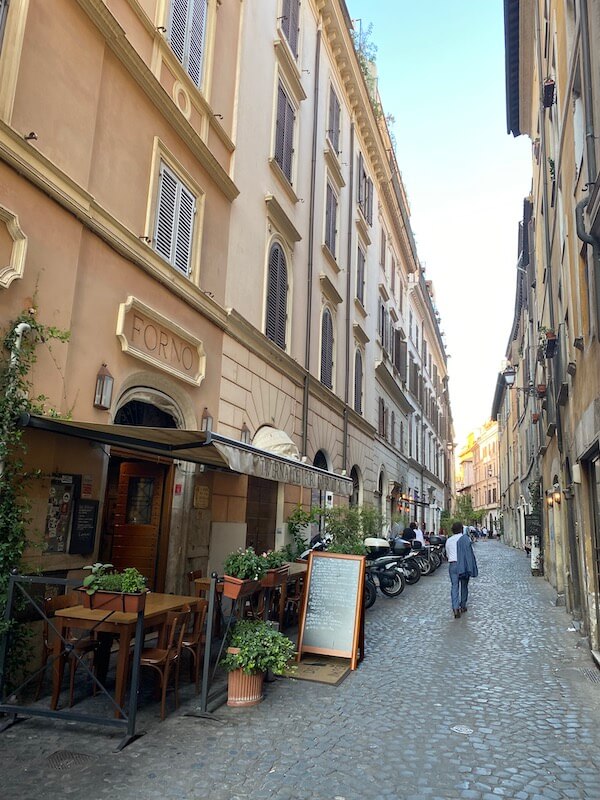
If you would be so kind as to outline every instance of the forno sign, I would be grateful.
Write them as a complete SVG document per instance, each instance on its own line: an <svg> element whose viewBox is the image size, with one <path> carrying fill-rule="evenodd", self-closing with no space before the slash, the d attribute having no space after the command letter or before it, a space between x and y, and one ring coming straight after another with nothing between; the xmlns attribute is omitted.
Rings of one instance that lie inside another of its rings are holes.
<svg viewBox="0 0 600 800"><path fill-rule="evenodd" d="M129 296L126 302L120 305L116 332L121 342L122 350L133 356L196 386L201 384L205 374L206 360L203 342L134 297Z"/></svg>

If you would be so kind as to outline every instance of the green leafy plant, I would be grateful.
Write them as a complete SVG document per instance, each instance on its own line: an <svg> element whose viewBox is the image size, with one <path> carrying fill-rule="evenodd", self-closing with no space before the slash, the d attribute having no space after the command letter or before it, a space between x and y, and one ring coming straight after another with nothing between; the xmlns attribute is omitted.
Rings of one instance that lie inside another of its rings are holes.
<svg viewBox="0 0 600 800"><path fill-rule="evenodd" d="M247 674L254 674L270 670L275 674L282 674L289 669L288 663L295 653L295 647L294 643L266 622L254 620L242 620L237 622L232 629L228 643L229 647L236 648L237 652L228 652L220 662L222 667L229 671L240 669Z"/></svg>
<svg viewBox="0 0 600 800"><path fill-rule="evenodd" d="M322 510L318 507L305 510L302 505L298 504L291 513L286 520L288 533L292 537L292 542L285 544L284 551L285 556L288 561L293 561L307 548L307 538L304 532L307 527L318 520Z"/></svg>
<svg viewBox="0 0 600 800"><path fill-rule="evenodd" d="M244 550L240 548L235 552L228 555L224 563L224 574L233 577L243 580L258 580L263 577L267 569L265 559L256 553L252 547L249 547Z"/></svg>
<svg viewBox="0 0 600 800"><path fill-rule="evenodd" d="M88 595L93 595L97 590L127 593L138 593L146 591L147 580L136 568L130 567L121 572L115 571L112 564L104 564L99 562L83 568L88 569L92 572L83 579L82 584Z"/></svg>
<svg viewBox="0 0 600 800"><path fill-rule="evenodd" d="M266 569L277 569L281 567L286 563L286 559L284 551L281 550L277 551L269 551L262 555L266 565Z"/></svg>
<svg viewBox="0 0 600 800"><path fill-rule="evenodd" d="M0 636L10 631L10 645L7 658L6 683L8 689L14 688L30 656L30 628L25 624L16 620L4 621L10 572L15 568L22 572L26 570L23 560L24 552L31 544L26 533L30 523L30 484L42 474L39 470L27 470L25 463L26 447L23 438L23 429L15 423L23 413L43 413L58 417L57 411L46 407L47 399L44 395L33 395L29 376L32 366L36 363L38 347L43 345L60 371L51 349L53 342L67 342L70 333L37 321L37 307L31 307L9 323L3 332L0 353ZM12 609L18 614L24 608L24 601L18 592Z"/></svg>

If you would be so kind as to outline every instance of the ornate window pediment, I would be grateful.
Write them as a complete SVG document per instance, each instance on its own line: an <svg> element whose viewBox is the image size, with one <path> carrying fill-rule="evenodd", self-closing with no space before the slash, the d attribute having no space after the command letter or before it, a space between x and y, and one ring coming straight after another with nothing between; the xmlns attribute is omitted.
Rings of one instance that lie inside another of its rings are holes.
<svg viewBox="0 0 600 800"><path fill-rule="evenodd" d="M22 278L24 272L27 244L27 238L21 228L17 216L4 207L0 205L0 288L8 288L14 279Z"/></svg>

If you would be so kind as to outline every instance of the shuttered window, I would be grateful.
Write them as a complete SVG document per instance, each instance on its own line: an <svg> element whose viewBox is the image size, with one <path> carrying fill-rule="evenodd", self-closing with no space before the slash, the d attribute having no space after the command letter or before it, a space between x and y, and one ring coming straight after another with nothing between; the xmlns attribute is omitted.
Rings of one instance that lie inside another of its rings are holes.
<svg viewBox="0 0 600 800"><path fill-rule="evenodd" d="M365 220L372 226L373 194L373 184L367 174L362 154L359 153L358 166L358 184L357 188L358 194L357 202Z"/></svg>
<svg viewBox="0 0 600 800"><path fill-rule="evenodd" d="M357 413L362 414L363 379L363 361L361 352L358 348L355 353L354 387L354 409Z"/></svg>
<svg viewBox="0 0 600 800"><path fill-rule="evenodd" d="M286 258L282 247L278 244L273 244L269 256L266 307L266 336L284 350L286 346L287 300L288 279Z"/></svg>
<svg viewBox="0 0 600 800"><path fill-rule="evenodd" d="M196 86L200 86L202 79L203 58L205 45L205 36L207 12L207 0L172 0L169 28L169 39L172 50Z"/></svg>
<svg viewBox="0 0 600 800"><path fill-rule="evenodd" d="M294 133L295 115L294 107L280 82L278 89L275 146L275 160L279 165L287 179L292 183L293 138Z"/></svg>
<svg viewBox="0 0 600 800"><path fill-rule="evenodd" d="M378 401L378 431L379 435L384 436L385 434L385 404L383 398L380 397Z"/></svg>
<svg viewBox="0 0 600 800"><path fill-rule="evenodd" d="M330 87L329 108L328 130L327 132L329 140L337 155L339 152L340 124L340 104L333 87Z"/></svg>
<svg viewBox="0 0 600 800"><path fill-rule="evenodd" d="M393 447L396 443L396 435L395 426L396 428L395 412L392 410L391 415L390 441Z"/></svg>
<svg viewBox="0 0 600 800"><path fill-rule="evenodd" d="M196 198L189 190L164 163L160 166L154 246L155 250L182 274L189 276L191 269L191 258L196 207Z"/></svg>
<svg viewBox="0 0 600 800"><path fill-rule="evenodd" d="M331 389L333 388L333 323L331 313L329 309L325 308L322 317L321 346L321 382L326 386Z"/></svg>
<svg viewBox="0 0 600 800"><path fill-rule="evenodd" d="M3 39L6 22L10 0L0 0L0 47L1 49Z"/></svg>
<svg viewBox="0 0 600 800"><path fill-rule="evenodd" d="M357 256L356 294L357 299L364 305L365 270L365 255L361 247L358 247Z"/></svg>
<svg viewBox="0 0 600 800"><path fill-rule="evenodd" d="M299 13L300 5L300 0L282 0L281 12L282 16L280 21L282 30L286 38L294 56L296 58L298 54Z"/></svg>
<svg viewBox="0 0 600 800"><path fill-rule="evenodd" d="M381 232L380 247L380 265L385 269L386 260L387 240L386 233L382 228Z"/></svg>
<svg viewBox="0 0 600 800"><path fill-rule="evenodd" d="M330 183L327 183L326 200L325 223L325 243L332 255L336 258L337 223L338 209L338 204L337 197Z"/></svg>

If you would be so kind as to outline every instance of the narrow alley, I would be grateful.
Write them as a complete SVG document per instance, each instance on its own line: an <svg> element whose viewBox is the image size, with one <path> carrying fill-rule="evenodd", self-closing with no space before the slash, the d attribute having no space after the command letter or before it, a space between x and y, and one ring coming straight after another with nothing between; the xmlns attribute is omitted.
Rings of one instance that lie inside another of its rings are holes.
<svg viewBox="0 0 600 800"><path fill-rule="evenodd" d="M10 796L24 800L39 799L52 800L86 792L89 798L217 800L309 800L358 800L374 798L492 800L501 796L518 800L600 800L600 674L593 665L585 642L573 628L564 609L554 605L552 588L541 578L531 578L526 556L493 540L476 544L481 577L473 581L468 613L457 621L451 616L446 565L393 600L380 596L367 615L367 657L359 669L336 688L320 684L282 679L268 686L266 701L253 709L218 709L219 723L183 716L196 705L190 689L181 707L161 724L155 715L142 715L146 735L117 755L111 752L115 740L108 734L65 723L28 720L7 730L0 739L0 760L4 787L11 786ZM64 751L80 754L70 769L51 769L53 754Z"/></svg>

